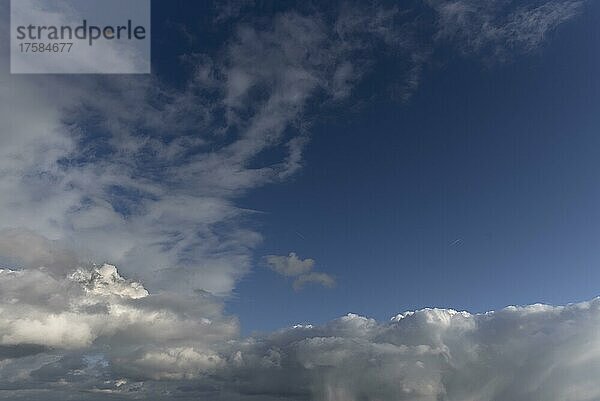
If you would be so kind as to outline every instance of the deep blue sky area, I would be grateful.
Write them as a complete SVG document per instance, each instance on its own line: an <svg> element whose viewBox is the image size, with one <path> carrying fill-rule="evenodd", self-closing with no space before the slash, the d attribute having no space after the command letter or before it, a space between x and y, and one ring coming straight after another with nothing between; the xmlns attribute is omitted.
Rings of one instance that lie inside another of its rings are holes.
<svg viewBox="0 0 600 401"><path fill-rule="evenodd" d="M560 27L542 48L531 54L519 55L506 62L489 64L475 57L456 55L444 58L424 73L419 87L407 103L382 95L366 106L341 108L314 127L302 170L292 181L254 191L239 202L240 206L265 212L255 219L265 239L257 255L294 253L316 259L316 268L337 276L335 289L311 287L299 292L290 291L290 283L259 266L241 282L227 308L241 318L244 331L266 330L296 323L319 323L352 311L383 320L405 310L437 306L480 311L536 302L565 303L596 297L600 273L600 186L598 182L600 138L600 82L596 77L600 68L598 4L594 3L574 22ZM395 80L393 71L380 64L353 97L367 97L369 88L381 89L381 82Z"/></svg>
<svg viewBox="0 0 600 401"><path fill-rule="evenodd" d="M506 61L491 60L438 45L413 94L407 102L389 94L400 81L395 62L381 57L344 104L329 107L313 121L302 168L291 180L253 190L237 201L239 207L261 211L250 219L265 239L255 253L255 269L241 280L227 306L228 312L240 317L243 331L269 330L296 323L321 323L352 311L382 320L405 310L438 306L480 312L510 305L540 302L560 304L597 297L597 284L600 280L600 185L597 178L600 167L600 79L599 24L600 4L590 1L581 16L551 32L541 47L527 54L511 54ZM213 54L245 18L254 22L260 13L275 14L289 3L262 2L247 16L215 23L215 7L199 4L153 2L153 72L173 85L183 85L192 71L179 55ZM316 270L336 276L337 284L332 290L311 285L301 291L291 291L290 282L261 265L262 255L286 255L290 252L316 260Z"/></svg>

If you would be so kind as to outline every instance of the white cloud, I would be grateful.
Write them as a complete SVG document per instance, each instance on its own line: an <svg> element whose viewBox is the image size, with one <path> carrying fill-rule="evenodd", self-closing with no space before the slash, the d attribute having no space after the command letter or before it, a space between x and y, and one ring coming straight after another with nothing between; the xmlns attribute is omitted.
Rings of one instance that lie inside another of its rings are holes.
<svg viewBox="0 0 600 401"><path fill-rule="evenodd" d="M293 277L301 275L309 272L313 269L315 262L314 260L309 258L305 259L300 259L294 252L290 252L289 256L267 255L265 258L267 265L274 271L284 276Z"/></svg>
<svg viewBox="0 0 600 401"><path fill-rule="evenodd" d="M19 381L20 390L36 386L36 376L52 366L52 376L43 382L69 382L76 387L78 379L86 379L86 389L107 385L100 375L114 383L109 386L110 391L130 391L131 385L123 386L123 380L133 383L150 380L192 380L225 365L218 351L231 339L237 338L238 327L237 320L222 315L222 306L219 301L205 294L184 297L167 293L149 293L140 283L124 279L113 266L104 265L99 267L79 268L61 277L52 277L45 269L0 270L0 368L3 388L9 382ZM77 368L55 365L66 360L76 361ZM79 365L90 364L87 359L96 361L86 370ZM76 377L72 379L73 369L77 370Z"/></svg>
<svg viewBox="0 0 600 401"><path fill-rule="evenodd" d="M317 272L312 271L316 262L311 258L301 259L294 252L290 252L288 256L268 255L263 258L265 263L270 269L279 274L286 277L294 277L293 288L297 291L301 290L304 286L311 283L321 285L325 287L333 287L335 284L335 280L332 276L325 273Z"/></svg>
<svg viewBox="0 0 600 401"><path fill-rule="evenodd" d="M274 378L272 386L262 389L265 397L283 393L275 378L286 377L288 396L303 394L298 398L330 401L347 400L497 400L501 399L522 400L540 399L549 400L592 400L600 397L600 389L593 383L600 372L600 341L595 334L600 324L600 299L589 302L561 307L538 305L515 307L484 314L472 314L441 309L429 309L401 315L384 324L355 315L349 315L320 327L284 330L258 342L251 343L240 353L250 374L247 384L264 383L261 377L270 375ZM266 356L272 351L277 352L279 362L276 368L258 368L261 355Z"/></svg>
<svg viewBox="0 0 600 401"><path fill-rule="evenodd" d="M352 95L353 85L373 67L375 54L394 55L407 61L399 73L403 98L417 87L422 67L432 54L414 26L413 15L396 7L356 7L349 4L334 11L334 24L318 12L308 15L293 11L275 14L269 22L253 25L251 20L237 25L231 38L212 55L188 55L187 59L194 64L195 72L181 90L172 88L155 77L91 77L69 76L38 77L0 76L0 133L0 229L19 230L48 238L59 248L69 248L78 260L106 261L122 266L131 277L143 278L148 288L191 292L200 289L226 297L251 267L252 253L262 236L244 223L253 212L238 208L235 200L247 191L288 178L302 166L302 152L308 140L306 129L313 117L305 110L316 101L329 108ZM440 14L440 37L452 37L469 48L478 48L474 38L483 37L488 44L509 41L535 46L555 26L571 17L580 9L577 1L550 1L538 6L512 9L507 20L498 20L494 6L472 13L474 3L465 1L445 3L430 2ZM275 162L257 165L258 156L271 148L288 152ZM0 62L8 71L8 60L3 57ZM8 13L2 13L2 23L6 26ZM3 255L14 261L19 255Z"/></svg>
<svg viewBox="0 0 600 401"><path fill-rule="evenodd" d="M597 378L600 373L600 299L564 306L534 305L478 314L442 309L427 309L399 314L385 324L353 313L321 326L307 325L281 330L262 337L238 338L236 321L223 315L219 303L203 293L194 298L148 292L141 284L122 277L113 266L80 269L56 279L42 269L0 270L0 387L13 389L10 399L21 399L34 389L46 399L60 399L58 387L70 393L93 389L101 392L147 399L168 399L172 397L213 400L296 399L327 401L378 400L528 400L532 399L590 401L600 397ZM83 400L95 398L80 393Z"/></svg>
<svg viewBox="0 0 600 401"><path fill-rule="evenodd" d="M304 128L311 118L304 113L307 104L318 97L339 101L349 95L354 73L349 55L358 47L332 30L318 14L307 16L291 11L276 15L270 23L259 27L248 24L239 25L231 39L213 55L190 56L196 70L183 89L173 89L154 77L87 77L73 76L33 77L1 76L0 99L5 106L0 112L0 190L6 195L0 198L0 228L48 238L57 248L69 248L77 261L109 262L122 266L131 277L143 278L148 288L192 292L199 289L223 296L230 294L237 281L249 271L253 248L261 241L261 235L243 223L253 212L236 207L235 200L248 190L288 178L302 166L302 152L308 137ZM256 166L257 156L274 147L288 153L275 162ZM33 263L22 246L2 256L27 265Z"/></svg>
<svg viewBox="0 0 600 401"><path fill-rule="evenodd" d="M174 91L152 78L123 78L105 79L70 77L59 78L19 77L2 78L8 86L0 89L4 109L1 117L0 188L5 195L0 201L0 227L45 236L60 247L67 243L84 260L109 261L124 265L135 277L142 277L154 288L172 287L179 291L205 290L226 296L249 267L250 251L261 239L259 234L242 226L239 221L250 212L237 208L231 201L247 190L278 179L299 168L302 141L294 138L289 141L290 156L273 165L251 168L247 165L260 151L281 144L281 134L291 121L299 116L306 100L322 78L313 77L321 63L303 65L305 58L297 40L307 41L307 45L319 48L326 38L311 29L319 23L292 15L283 16L272 31L260 32L249 27L244 29L216 65L223 80L214 83L221 97L208 101L214 94L193 77L185 91ZM248 88L240 87L234 71L249 78L248 85L263 87L269 96L250 113L237 109L239 99L245 99ZM237 139L223 146L211 116L224 111L231 120L224 129L233 130ZM3 255L14 259L30 259L25 248L20 255ZM190 147L200 147L196 153L189 153ZM299 30L295 39L289 30ZM246 52L246 46L255 48L255 52ZM258 62L271 66L268 72ZM159 96L162 103L154 107ZM34 108L35 116L28 115Z"/></svg>
<svg viewBox="0 0 600 401"><path fill-rule="evenodd" d="M217 369L224 366L225 362L223 358L217 354L209 350L198 349L191 347L174 347L165 349L158 348L150 350L135 358L124 358L116 357L115 362L122 363L125 369L130 372L137 375L154 380L193 380L198 378L207 373L212 373Z"/></svg>
<svg viewBox="0 0 600 401"><path fill-rule="evenodd" d="M294 280L293 287L297 291L302 289L306 285L311 283L320 285L331 288L335 285L335 279L330 275L325 273L317 272L313 272L305 274L299 276Z"/></svg>
<svg viewBox="0 0 600 401"><path fill-rule="evenodd" d="M54 278L42 269L32 269L16 271L4 269L0 273L1 298L4 306L0 312L0 344L6 345L25 344L72 349L89 346L100 338L116 344L125 342L128 336L135 342L159 340L160 342L167 341L170 335L177 337L191 330L206 334L221 324L216 318L220 318L220 309L216 304L212 306L210 299L199 297L187 299L181 304L177 297L157 294L150 296L147 290L139 283L126 280L119 274L114 266L104 265L96 268L80 268L62 277ZM197 317L192 318L194 309L178 311L176 307L184 307L186 302L199 302L203 308ZM236 327L234 322L224 324L221 334L235 333Z"/></svg>
<svg viewBox="0 0 600 401"><path fill-rule="evenodd" d="M102 295L106 296L115 295L128 298L135 299L143 298L148 296L148 292L140 283L134 282L129 282L119 275L115 266L106 264L96 269L77 269L69 278L82 284L85 291L95 295Z"/></svg>

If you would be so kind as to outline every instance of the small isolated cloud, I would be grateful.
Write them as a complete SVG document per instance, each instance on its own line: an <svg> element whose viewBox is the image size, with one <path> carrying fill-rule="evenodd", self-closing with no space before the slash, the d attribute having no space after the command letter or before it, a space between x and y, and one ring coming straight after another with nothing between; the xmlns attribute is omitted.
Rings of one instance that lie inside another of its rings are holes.
<svg viewBox="0 0 600 401"><path fill-rule="evenodd" d="M274 271L286 277L293 277L310 272L314 268L315 261L309 258L302 260L293 251L287 256L269 255L264 258L268 266Z"/></svg>
<svg viewBox="0 0 600 401"><path fill-rule="evenodd" d="M305 259L299 258L296 253L290 252L288 256L270 255L264 257L264 261L269 268L280 275L287 277L295 277L293 288L298 291L302 289L307 284L313 283L321 285L325 287L333 287L335 284L335 279L331 276L325 273L317 272L313 272L315 261L309 258Z"/></svg>
<svg viewBox="0 0 600 401"><path fill-rule="evenodd" d="M293 284L293 288L298 291L302 289L306 284L312 283L321 285L325 287L332 288L335 284L335 279L331 276L325 273L312 272L312 273L305 274L300 276L295 280Z"/></svg>

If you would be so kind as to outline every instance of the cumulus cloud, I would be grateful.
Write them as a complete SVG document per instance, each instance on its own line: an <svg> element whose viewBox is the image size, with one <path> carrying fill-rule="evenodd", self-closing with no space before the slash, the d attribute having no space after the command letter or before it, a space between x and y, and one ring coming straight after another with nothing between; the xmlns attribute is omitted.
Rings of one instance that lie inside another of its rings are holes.
<svg viewBox="0 0 600 401"><path fill-rule="evenodd" d="M600 373L600 299L565 306L533 305L477 314L446 309L426 309L398 314L385 323L351 313L321 326L296 326L259 337L239 338L235 319L226 319L216 303L200 293L195 300L147 291L142 284L122 277L113 265L79 268L58 280L40 269L0 270L0 386L11 391L0 392L0 398L25 399L34 392L45 399L59 399L66 394L78 394L79 399L93 399L98 394L111 394L127 399L156 399L287 400L351 401L356 400L528 400L532 399L590 401L600 397L597 378Z"/></svg>
<svg viewBox="0 0 600 401"><path fill-rule="evenodd" d="M331 276L325 273L313 272L315 261L309 258L305 259L301 259L294 252L290 252L288 256L268 255L264 257L264 261L269 268L279 274L286 277L294 277L293 288L297 291L301 290L306 284L312 283L321 285L327 287L333 287L335 284L335 279Z"/></svg>
<svg viewBox="0 0 600 401"><path fill-rule="evenodd" d="M386 323L351 314L320 327L298 327L280 331L266 338L249 340L241 344L228 377L238 377L237 390L251 399L252 394L269 399L298 399L331 401L364 400L529 400L533 399L556 400L592 400L600 396L600 390L595 383L600 367L599 341L595 333L600 323L600 300L561 307L542 305L510 307L500 311L478 314L441 309L430 309L400 314Z"/></svg>
<svg viewBox="0 0 600 401"><path fill-rule="evenodd" d="M329 274L317 272L313 272L301 275L294 280L293 287L297 291L302 289L306 284L312 283L321 285L325 287L333 287L335 284L335 279L331 276Z"/></svg>
<svg viewBox="0 0 600 401"><path fill-rule="evenodd" d="M3 304L0 343L6 345L22 343L71 349L89 345L101 336L108 338L119 332L120 340L124 342L126 335L121 331L130 328L144 332L143 337L149 338L165 335L158 332L161 325L170 332L182 331L186 326L191 330L194 325L216 327L211 322L211 317L218 315L219 308L215 306L210 307L210 302L200 296L196 298L196 302L206 301L200 310L205 314L198 322L186 321L175 307L189 306L184 304L177 305L176 301L182 300L165 294L150 296L148 292L140 283L126 280L119 274L114 266L106 264L98 267L79 268L63 278L54 278L42 269L14 270L6 269L0 270ZM161 300L164 304L152 306L157 300ZM193 309L184 311L190 316ZM158 331L151 330L153 324Z"/></svg>
<svg viewBox="0 0 600 401"><path fill-rule="evenodd" d="M111 390L121 388L123 381L193 379L222 366L222 358L216 351L229 338L235 338L238 331L237 320L223 316L220 302L205 294L184 297L169 293L149 293L140 283L123 278L114 266L105 264L97 267L81 267L61 277L52 277L45 269L0 270L0 343L2 358L0 369L5 382L20 381L23 389L35 386L41 372L52 369L53 376L45 382L70 380L71 374L88 375L87 380L98 381L94 386L110 384ZM73 361L77 367L61 366L67 360ZM98 377L105 373L106 382ZM90 364L88 372L82 368Z"/></svg>
<svg viewBox="0 0 600 401"><path fill-rule="evenodd" d="M314 260L309 258L305 259L300 259L293 251L287 256L269 255L265 257L265 261L272 270L284 276L292 277L307 273L313 269L315 262Z"/></svg>

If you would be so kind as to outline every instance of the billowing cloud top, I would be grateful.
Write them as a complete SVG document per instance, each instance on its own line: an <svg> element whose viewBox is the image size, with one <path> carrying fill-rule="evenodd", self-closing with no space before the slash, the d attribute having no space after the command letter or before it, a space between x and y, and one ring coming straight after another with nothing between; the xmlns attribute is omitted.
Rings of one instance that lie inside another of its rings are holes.
<svg viewBox="0 0 600 401"><path fill-rule="evenodd" d="M105 265L98 267L82 268L62 277L53 277L43 269L0 270L0 387L12 390L0 392L0 399L28 399L34 393L48 400L59 399L65 394L79 394L82 400L109 394L118 395L119 399L199 399L215 400L294 399L331 401L374 400L532 400L596 400L600 395L597 378L600 373L600 299L561 307L542 305L511 307L495 312L475 314L444 309L429 309L399 314L384 324L352 313L322 326L300 325L261 337L239 338L235 319L225 318L212 298L202 294L193 299L163 293L151 294L141 284L123 278L113 266Z"/></svg>

